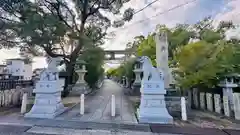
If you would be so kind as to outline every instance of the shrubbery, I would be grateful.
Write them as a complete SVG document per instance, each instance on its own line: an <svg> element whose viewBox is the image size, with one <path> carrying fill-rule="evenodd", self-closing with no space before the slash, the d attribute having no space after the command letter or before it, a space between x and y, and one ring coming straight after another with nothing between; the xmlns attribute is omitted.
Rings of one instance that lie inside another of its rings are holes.
<svg viewBox="0 0 240 135"><path fill-rule="evenodd" d="M104 51L99 47L95 47L93 48L88 49L78 58L85 61L86 63L86 68L87 72L85 76L85 80L89 87L93 89L97 88L98 82L100 78L101 80L104 75L104 71L103 67L104 61Z"/></svg>

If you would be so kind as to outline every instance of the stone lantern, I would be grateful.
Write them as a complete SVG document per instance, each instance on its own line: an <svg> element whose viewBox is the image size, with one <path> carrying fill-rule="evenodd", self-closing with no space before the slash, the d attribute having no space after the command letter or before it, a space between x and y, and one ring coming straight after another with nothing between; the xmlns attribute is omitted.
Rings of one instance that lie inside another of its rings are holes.
<svg viewBox="0 0 240 135"><path fill-rule="evenodd" d="M127 81L125 76L123 76L122 79L122 83L123 87L126 87L126 81Z"/></svg>
<svg viewBox="0 0 240 135"><path fill-rule="evenodd" d="M234 74L228 74L230 75L226 75L224 78L224 80L222 80L218 86L222 87L223 96L227 96L230 104L230 108L233 109L233 88L239 87L237 86L239 85L237 81L236 83L236 78L240 78L240 75Z"/></svg>
<svg viewBox="0 0 240 135"><path fill-rule="evenodd" d="M85 92L86 87L86 83L84 78L86 71L87 73L86 68L86 62L82 60L78 60L76 63L75 68L75 70L78 75L78 79L74 87L75 90L79 91L83 91Z"/></svg>
<svg viewBox="0 0 240 135"><path fill-rule="evenodd" d="M143 72L141 67L141 63L137 62L136 62L134 66L135 79L134 84L135 85L141 85L141 73Z"/></svg>
<svg viewBox="0 0 240 135"><path fill-rule="evenodd" d="M131 89L133 89L132 94L135 94L140 95L141 80L141 74L143 71L142 72L142 67L141 63L137 61L134 66L134 70L133 71L135 74L135 79L133 84L133 88Z"/></svg>

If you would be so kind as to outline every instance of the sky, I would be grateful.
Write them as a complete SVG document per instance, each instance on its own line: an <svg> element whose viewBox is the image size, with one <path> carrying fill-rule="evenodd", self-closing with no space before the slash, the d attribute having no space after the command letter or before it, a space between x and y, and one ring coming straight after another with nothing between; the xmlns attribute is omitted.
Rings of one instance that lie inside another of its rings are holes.
<svg viewBox="0 0 240 135"><path fill-rule="evenodd" d="M115 29L111 28L107 31L111 32L114 31L116 35L115 37L109 40L106 40L106 43L102 47L109 50L121 50L125 49L125 45L130 41L132 41L135 36L142 35L146 36L149 33L154 31L157 24L164 24L168 26L168 27L172 27L178 23L187 23L192 24L197 22L208 16L212 16L216 22L223 20L232 20L235 24L240 24L240 0L196 0L196 1L176 9L172 10L168 12L161 13L176 6L187 2L194 1L192 0L159 0L141 12L137 13L130 22L127 22L123 27ZM129 7L133 8L137 11L145 6L155 0L132 0L125 4L122 11ZM13 58L17 57L17 49L9 50L5 50L1 49L0 52L0 61L1 61L7 58ZM33 68L41 68L46 66L44 59L40 58L34 58ZM231 35L236 35L240 36L240 29L228 33ZM107 67L105 68L114 66L115 64L110 63L104 66ZM118 19L110 14L106 14L113 19ZM140 20L146 20L141 22L139 22Z"/></svg>

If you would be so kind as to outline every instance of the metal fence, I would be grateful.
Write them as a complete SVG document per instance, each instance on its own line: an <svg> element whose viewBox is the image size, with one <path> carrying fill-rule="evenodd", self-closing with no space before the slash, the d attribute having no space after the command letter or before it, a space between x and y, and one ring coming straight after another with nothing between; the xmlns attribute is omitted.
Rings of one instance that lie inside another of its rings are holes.
<svg viewBox="0 0 240 135"><path fill-rule="evenodd" d="M0 80L0 91L12 89L15 89L17 85L18 86L23 87L23 88L26 87L33 86L33 81L31 80Z"/></svg>

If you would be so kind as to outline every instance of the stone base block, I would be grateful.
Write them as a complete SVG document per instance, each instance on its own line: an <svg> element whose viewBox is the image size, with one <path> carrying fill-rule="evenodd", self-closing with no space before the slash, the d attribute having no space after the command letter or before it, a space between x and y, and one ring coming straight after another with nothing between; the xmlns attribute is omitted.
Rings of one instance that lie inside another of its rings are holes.
<svg viewBox="0 0 240 135"><path fill-rule="evenodd" d="M142 123L154 123L165 124L169 124L173 123L173 119L171 115L169 113L166 107L166 103L164 97L164 95L160 95L156 94L154 95L141 95L141 102L139 108L139 115L138 113L139 118L139 122Z"/></svg>
<svg viewBox="0 0 240 135"><path fill-rule="evenodd" d="M134 96L140 96L141 95L140 90L141 85L134 85L133 88L134 89L132 89L130 94Z"/></svg>
<svg viewBox="0 0 240 135"><path fill-rule="evenodd" d="M25 114L25 117L36 118L48 118L50 119L55 117L60 114L65 110L64 106L61 101L61 93L57 93L51 94L53 93L48 94L46 93L42 93L40 94L36 94L35 99L35 100L34 104L29 113Z"/></svg>
<svg viewBox="0 0 240 135"><path fill-rule="evenodd" d="M68 108L66 107L64 107L58 110L53 113L39 113L36 111L30 111L29 113L25 114L25 116L23 117L28 118L39 118L52 119L61 114Z"/></svg>
<svg viewBox="0 0 240 135"><path fill-rule="evenodd" d="M138 117L139 123L146 124L146 123L159 124L173 124L173 117L167 113L162 113L158 115L147 115L149 116L145 115L141 115L140 111L139 113L139 108L138 110Z"/></svg>

